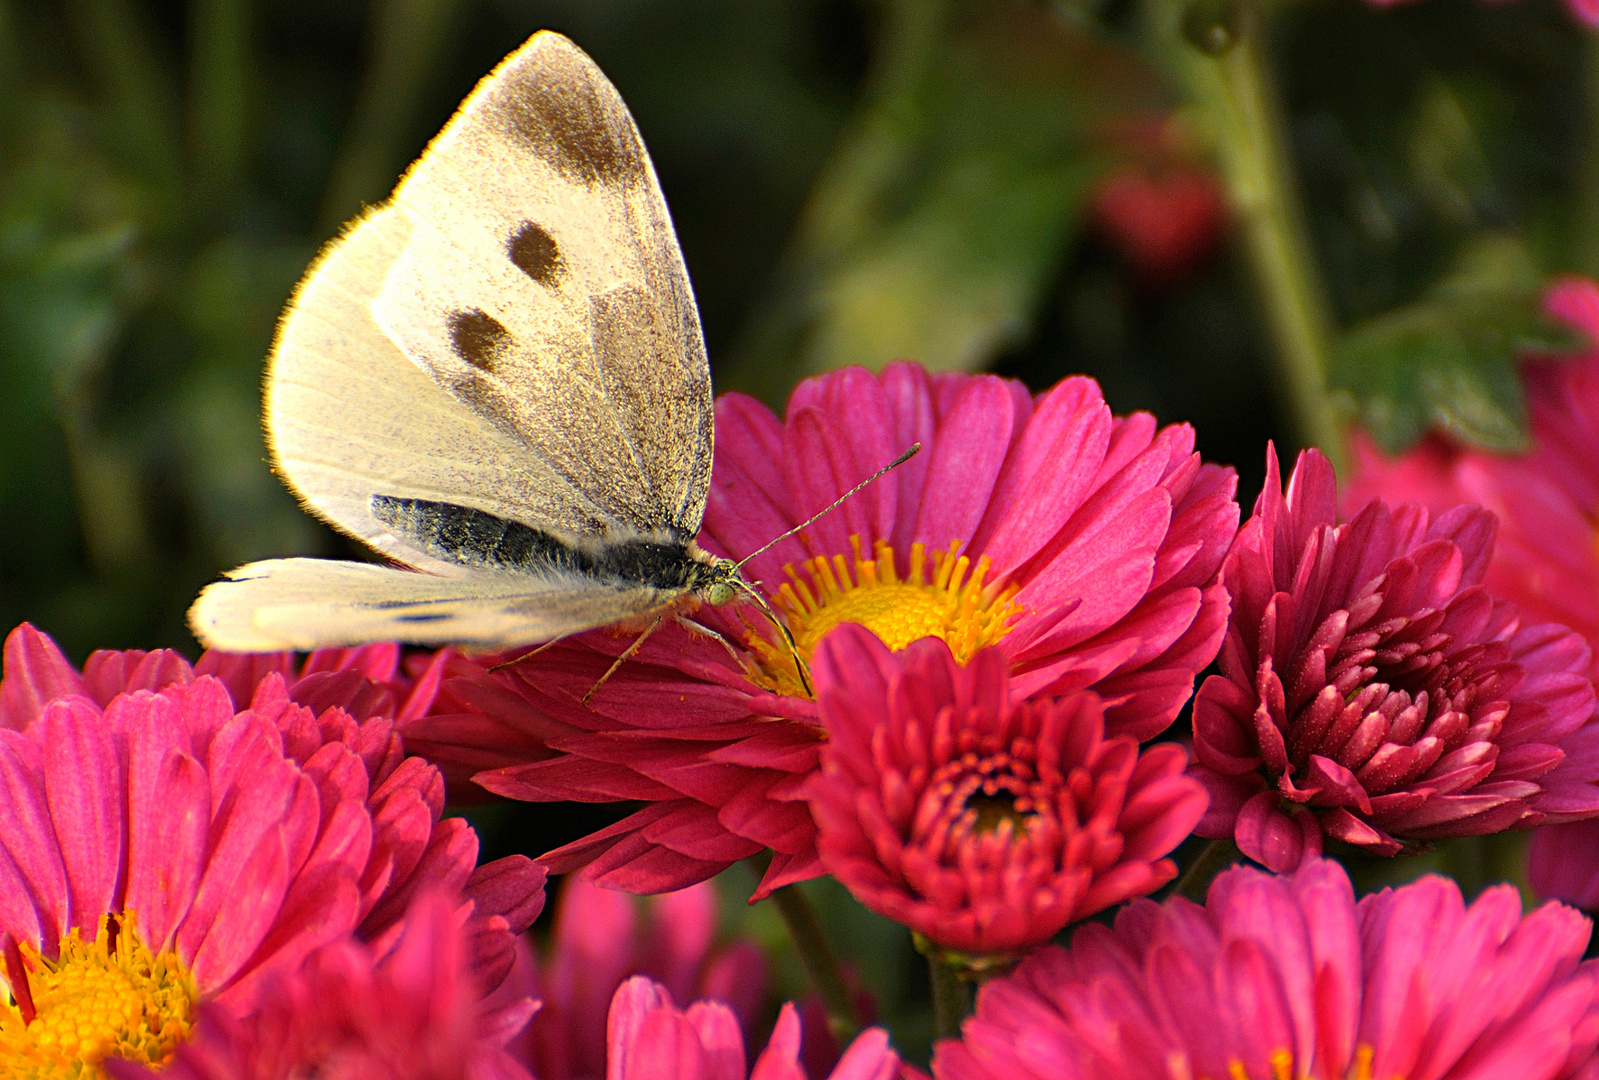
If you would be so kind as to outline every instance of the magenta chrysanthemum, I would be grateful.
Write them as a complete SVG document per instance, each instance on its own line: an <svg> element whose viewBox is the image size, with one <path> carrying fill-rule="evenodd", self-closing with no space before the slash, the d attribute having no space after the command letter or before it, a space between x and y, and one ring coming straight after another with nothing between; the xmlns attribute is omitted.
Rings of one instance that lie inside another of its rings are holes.
<svg viewBox="0 0 1599 1080"><path fill-rule="evenodd" d="M338 708L316 712L290 702L280 675L261 681L250 708L238 713L224 685L210 676L112 696L103 709L81 693L49 701L24 731L0 731L0 853L0 949L15 1006L0 1010L0 1055L91 1063L109 1055L156 1062L182 1041L197 1003L209 1000L240 1014L256 1006L263 978L297 965L313 948L355 932L370 940L388 931L421 886L446 889L474 908L472 935L477 965L488 982L502 978L514 958L514 935L527 927L542 904L543 871L519 855L476 869L477 838L460 819L440 820L444 787L436 769L405 753L389 719L358 722ZM102 977L125 989L131 1020L97 1026L66 986ZM38 685L8 671L7 686Z"/></svg>
<svg viewBox="0 0 1599 1080"><path fill-rule="evenodd" d="M214 1004L202 1007L194 1035L160 1071L131 1063L107 1061L107 1071L114 1080L301 1080L310 1076L356 1080L533 1080L529 1071L504 1048L538 1007L526 997L495 1008L485 1006L479 973L472 967L472 939L451 896L431 891L420 896L384 942L373 945L349 938L320 948L298 967L277 974L268 981L259 1010L244 1018Z"/></svg>
<svg viewBox="0 0 1599 1080"><path fill-rule="evenodd" d="M861 627L842 627L818 648L813 668L827 740L822 749L821 770L806 786L824 865L867 907L915 930L939 946L965 953L1003 954L1042 944L1066 925L1131 897L1147 894L1175 877L1175 865L1164 857L1191 832L1207 805L1203 787L1182 773L1188 757L1176 744L1157 745L1142 755L1132 737L1105 737L1102 701L1091 691L1023 702L1013 696L1001 653L984 649L962 668L942 642L928 638L895 655Z"/></svg>
<svg viewBox="0 0 1599 1080"><path fill-rule="evenodd" d="M1075 932L1070 950L1052 946L1029 957L1012 973L984 985L961 1039L939 1045L932 1065L936 1080L1102 1080L1216 1078L1239 1080L1349 1080L1506 1078L1548 1080L1592 1076L1599 1033L1599 963L1580 963L1591 927L1577 911L1552 903L1523 918L1520 897L1511 886L1495 886L1467 907L1456 884L1433 876L1356 901L1348 879L1338 865L1317 859L1287 878L1236 868L1215 880L1204 908L1178 897L1161 906L1140 900L1118 915L1114 928L1091 924Z"/></svg>
<svg viewBox="0 0 1599 1080"><path fill-rule="evenodd" d="M1480 583L1493 546L1494 517L1477 506L1461 506L1435 518L1411 504L1395 509L1374 499L1345 524L1337 525L1333 469L1315 450L1301 455L1285 499L1270 450L1266 486L1222 571L1234 604L1219 675L1208 678L1195 699L1194 722L1195 772L1211 791L1212 806L1197 831L1211 837L1234 836L1246 855L1281 871L1320 851L1323 833L1383 855L1396 853L1408 842L1529 827L1547 819L1575 819L1599 814L1599 775L1590 746L1598 736L1587 646L1578 635L1557 624L1521 626L1514 605L1493 597Z"/></svg>
<svg viewBox="0 0 1599 1080"><path fill-rule="evenodd" d="M718 905L714 886L708 882L639 903L628 895L570 878L562 885L547 956L541 965L529 955L520 962L506 983L515 984L514 994L542 1002L537 1016L511 1047L540 1080L602 1080L606 1075L606 1016L612 996L627 978L640 974L661 983L676 1000L714 999L730 1007L746 1040L751 1039L767 1005L768 975L765 954L751 941L735 941L722 948L714 947Z"/></svg>
<svg viewBox="0 0 1599 1080"><path fill-rule="evenodd" d="M808 1080L799 1060L802 1027L793 1004L784 1005L770 1040L751 1070L747 1070L744 1043L738 1020L728 1007L715 1001L698 1001L680 1010L664 987L642 976L624 982L612 1001L608 1023L607 1080L750 1080ZM899 1061L882 1029L873 1027L856 1038L825 1080L891 1080L899 1074Z"/></svg>
<svg viewBox="0 0 1599 1080"><path fill-rule="evenodd" d="M1114 418L1093 381L1071 378L1035 399L1019 384L990 376L930 375L914 365L894 364L878 377L856 368L809 380L796 391L783 422L750 398L728 394L718 402L715 470L700 543L718 554L740 559L800 522L918 440L923 452L828 516L750 562L747 569L787 621L804 656L838 623L863 624L894 649L926 636L941 637L961 662L985 646L1001 649L1019 694L1056 693L1091 687L1104 698L1107 733L1149 739L1169 726L1220 642L1227 604L1215 576L1237 522L1233 473L1199 461L1187 426L1160 428L1148 414ZM721 640L676 625L657 631L584 708L579 701L632 638L603 632L555 645L504 671L454 660L433 716L405 725L407 741L458 774L472 768L483 787L520 800L646 801L647 806L615 827L550 854L545 864L634 892L662 891L692 883L766 847L776 853L760 892L818 873L813 824L798 792L816 765L821 729L787 654L753 615L702 609L693 618L716 630Z"/></svg>
<svg viewBox="0 0 1599 1080"><path fill-rule="evenodd" d="M411 657L412 671L402 670L402 649L392 644L315 651L298 663L293 653L235 654L208 650L194 666L172 650L101 650L90 654L80 674L48 636L26 622L13 629L4 643L4 678L0 680L0 727L22 730L37 717L48 701L72 695L85 696L103 707L118 694L141 690L156 691L173 684L190 682L198 675L212 675L226 687L236 706L247 707L262 680L275 673L285 681L290 700L319 712L337 706L359 721L381 716L401 720L425 715L433 701L449 652Z"/></svg>

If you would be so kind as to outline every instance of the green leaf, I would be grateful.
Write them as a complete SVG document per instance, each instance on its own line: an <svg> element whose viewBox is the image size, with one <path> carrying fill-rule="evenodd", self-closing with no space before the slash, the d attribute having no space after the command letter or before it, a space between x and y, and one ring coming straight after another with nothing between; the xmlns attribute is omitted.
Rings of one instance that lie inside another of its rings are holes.
<svg viewBox="0 0 1599 1080"><path fill-rule="evenodd" d="M895 358L914 358L934 369L976 369L1027 336L1034 310L1072 237L1093 184L1114 160L1105 136L1119 117L1150 114L1159 106L1156 78L1132 53L1038 7L995 0L903 0L889 6L866 99L816 181L780 273L720 385L738 384L778 399L798 377L853 363L876 368Z"/></svg>
<svg viewBox="0 0 1599 1080"><path fill-rule="evenodd" d="M1335 353L1333 382L1355 395L1361 422L1390 454L1405 450L1433 425L1468 443L1503 452L1524 449L1527 443L1525 402L1517 368L1518 357L1528 351L1561 352L1580 348L1581 338L1544 317L1539 303L1543 280L1519 239L1489 234L1467 244L1453 268L1417 301L1362 323L1347 334Z"/></svg>

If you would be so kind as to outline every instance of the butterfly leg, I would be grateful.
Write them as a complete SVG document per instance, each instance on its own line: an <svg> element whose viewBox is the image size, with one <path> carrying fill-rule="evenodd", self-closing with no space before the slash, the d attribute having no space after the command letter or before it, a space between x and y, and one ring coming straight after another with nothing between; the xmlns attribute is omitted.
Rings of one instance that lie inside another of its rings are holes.
<svg viewBox="0 0 1599 1080"><path fill-rule="evenodd" d="M505 668L513 666L538 654L564 640L571 635L564 635L545 642L528 651L494 665L488 669L490 673L497 672Z"/></svg>
<svg viewBox="0 0 1599 1080"><path fill-rule="evenodd" d="M713 639L721 643L731 657L736 660L740 658L740 653L726 637L717 631L679 613L676 620L691 632Z"/></svg>
<svg viewBox="0 0 1599 1080"><path fill-rule="evenodd" d="M632 643L621 653L603 675L591 687L581 700L586 706L598 691L626 661L636 654L646 641L667 619L668 615L662 614L646 627Z"/></svg>

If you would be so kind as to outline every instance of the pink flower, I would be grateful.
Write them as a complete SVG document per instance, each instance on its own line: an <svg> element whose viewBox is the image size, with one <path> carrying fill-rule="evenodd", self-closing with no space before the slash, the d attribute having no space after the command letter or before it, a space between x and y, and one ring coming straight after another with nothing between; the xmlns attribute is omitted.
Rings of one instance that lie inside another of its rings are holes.
<svg viewBox="0 0 1599 1080"><path fill-rule="evenodd" d="M424 883L470 904L474 962L487 984L501 979L514 959L514 940L542 906L543 871L519 856L474 869L478 841L463 821L439 819L444 786L435 769L405 753L386 718L359 723L339 708L317 713L289 701L281 675L263 679L248 710L237 713L226 689L212 676L113 696L104 706L78 693L48 702L25 731L0 730L0 893L0 952L17 1004L0 1008L0 1057L91 1063L109 1055L156 1063L185 1039L197 1005L210 1000L238 1015L254 1009L265 981L298 966L311 951L353 933L372 940L388 932ZM127 1022L62 989L93 978L116 982ZM58 1031L74 1031L77 1043L52 1041Z"/></svg>
<svg viewBox="0 0 1599 1080"><path fill-rule="evenodd" d="M1323 833L1382 855L1438 837L1482 834L1599 814L1594 689L1586 677L1590 650L1579 636L1556 624L1522 625L1514 605L1493 596L1480 584L1493 549L1494 519L1478 506L1462 506L1436 517L1410 504L1394 509L1375 499L1342 526L1335 521L1335 478L1326 460L1313 450L1301 455L1285 499L1280 489L1274 452L1269 452L1267 484L1222 571L1234 604L1219 675L1208 678L1195 699L1195 774L1211 789L1211 808L1196 831L1210 837L1234 836L1245 854L1280 871L1320 852Z"/></svg>
<svg viewBox="0 0 1599 1080"><path fill-rule="evenodd" d="M1542 898L1559 900L1590 911L1599 909L1599 819L1542 827L1533 833L1528 853L1528 878L1533 891Z"/></svg>
<svg viewBox="0 0 1599 1080"><path fill-rule="evenodd" d="M293 653L235 654L207 651L193 667L179 654L170 650L98 650L89 656L80 674L49 637L25 622L8 634L4 646L4 678L0 680L0 727L23 730L52 699L81 694L103 707L118 694L142 690L155 691L176 683L189 683L198 675L213 675L225 686L236 705L247 706L262 680L275 673L286 682L291 700L320 712L336 705L360 721L381 715L401 720L425 714L432 703L449 652L409 658L415 672L402 671L402 650L395 644L319 650L297 665Z"/></svg>
<svg viewBox="0 0 1599 1080"><path fill-rule="evenodd" d="M1591 1077L1599 1027L1599 964L1580 962L1591 928L1580 913L1553 903L1524 917L1515 888L1499 885L1466 906L1455 883L1433 876L1356 901L1348 879L1337 864L1314 859L1288 878L1237 868L1216 879L1205 907L1177 897L1161 905L1141 899L1118 915L1113 929L1092 923L1075 932L1070 951L1053 945L1027 958L1014 972L985 984L959 1041L945 1041L936 1050L932 1070L937 1080L1118 1080L1135 1077L1307 1078L1325 1080L1513 1078L1527 1080Z"/></svg>
<svg viewBox="0 0 1599 1080"><path fill-rule="evenodd" d="M820 770L807 787L824 866L867 907L924 935L937 945L964 953L1005 954L1042 944L1069 923L1166 884L1177 871L1166 855L1192 831L1207 804L1203 787L1183 774L1187 754L1173 743L1152 747L1141 758L1134 738L1104 736L1103 703L1091 690L1023 703L1011 693L1002 653L983 649L963 668L937 639L924 639L895 655L861 627L841 627L818 648L813 669L828 741L823 744Z"/></svg>
<svg viewBox="0 0 1599 1080"><path fill-rule="evenodd" d="M666 988L640 975L624 983L614 997L609 1014L607 1080L746 1080L808 1080L798 1061L801 1038L799 1016L791 1003L784 1006L770 1040L751 1070L747 1072L744 1044L738 1020L729 1008L717 1002L697 1001L684 1011L676 1007ZM899 1062L882 1029L872 1028L858 1035L826 1080L891 1080L899 1074Z"/></svg>
<svg viewBox="0 0 1599 1080"><path fill-rule="evenodd" d="M923 452L818 522L748 562L747 571L787 621L804 656L839 622L860 623L896 650L926 635L942 638L962 663L984 646L999 648L1020 696L1092 688L1105 700L1106 733L1147 740L1167 728L1221 641L1227 604L1215 576L1236 524L1233 473L1200 462L1187 426L1161 428L1146 414L1114 418L1091 379L1069 379L1034 400L1020 384L989 376L931 375L911 364L893 364L880 377L855 368L809 380L796 391L784 422L750 398L727 394L718 401L715 469L701 544L720 555L745 557L831 501L917 440ZM478 768L476 782L501 795L529 800L640 801L649 804L616 826L548 854L546 866L633 892L663 891L688 885L766 847L776 854L758 893L817 874L814 827L800 791L817 764L822 730L786 650L748 608L694 613L716 637L675 623L657 631L584 708L580 700L633 637L601 632L562 642L497 673L465 659L453 661L433 715L406 724L406 740L449 769Z"/></svg>
<svg viewBox="0 0 1599 1080"><path fill-rule="evenodd" d="M540 1080L599 1080L606 1075L606 1013L614 993L630 975L647 975L679 1000L716 999L730 1008L746 1040L751 1039L767 1005L768 975L764 953L751 941L739 941L719 949L713 947L717 916L715 887L708 882L650 899L641 907L631 896L570 878L561 887L549 954L542 965L529 955L506 982L519 983L514 994L543 1001L540 1011L512 1048Z"/></svg>
<svg viewBox="0 0 1599 1080"><path fill-rule="evenodd" d="M1523 365L1533 448L1526 455L1505 455L1457 446L1440 436L1430 437L1400 459L1388 459L1364 436L1354 440L1355 469L1344 498L1351 507L1372 497L1415 502L1437 512L1462 502L1474 502L1496 513L1500 528L1496 551L1483 580L1492 591L1518 605L1528 620L1560 622L1582 634L1593 648L1599 645L1599 573L1599 350L1580 358L1553 362L1529 362ZM1599 341L1599 284L1571 277L1554 285L1545 296L1547 313ZM1599 678L1599 661L1590 672Z"/></svg>
<svg viewBox="0 0 1599 1080"><path fill-rule="evenodd" d="M109 1060L106 1069L114 1080L292 1080L316 1076L357 1080L532 1080L526 1069L503 1047L538 1007L526 997L499 1008L484 1007L482 986L471 962L472 941L453 900L446 893L424 892L384 941L373 945L349 938L319 948L300 966L270 978L258 1011L244 1018L214 1004L202 1006L194 1035L162 1068Z"/></svg>

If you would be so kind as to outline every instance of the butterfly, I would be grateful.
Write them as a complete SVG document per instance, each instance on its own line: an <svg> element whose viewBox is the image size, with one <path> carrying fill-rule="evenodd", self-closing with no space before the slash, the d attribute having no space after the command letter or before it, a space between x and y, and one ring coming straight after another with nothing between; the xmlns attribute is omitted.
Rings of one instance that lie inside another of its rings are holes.
<svg viewBox="0 0 1599 1080"><path fill-rule="evenodd" d="M189 612L190 627L206 646L244 653L392 641L504 650L545 642L593 628L659 620L702 601L721 606L743 596L775 616L734 564L697 546L712 466L713 402L706 352L687 272L650 157L621 97L595 64L567 38L542 31L482 80L384 203L361 216L324 249L298 288L281 322L266 376L265 423L275 469L311 512L402 566L308 558L273 559L244 565L203 590Z"/></svg>

